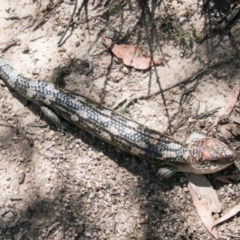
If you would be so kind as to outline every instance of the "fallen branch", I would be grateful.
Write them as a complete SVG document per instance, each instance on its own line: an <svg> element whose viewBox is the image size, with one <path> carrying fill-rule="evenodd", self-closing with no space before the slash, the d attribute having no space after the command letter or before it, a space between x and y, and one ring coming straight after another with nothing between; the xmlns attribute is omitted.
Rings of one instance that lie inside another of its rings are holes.
<svg viewBox="0 0 240 240"><path fill-rule="evenodd" d="M225 61L227 62L218 63L211 66L207 68L204 68L200 70L195 74L191 75L190 77L186 77L186 78L178 82L165 87L166 88L157 89L150 93L145 94L141 92L135 95L135 93L131 93L126 97L124 97L122 98L113 105L112 109L116 109L117 108L124 102L123 107L127 107L129 105L134 101L140 99L145 99L156 95L160 93L162 93L171 89L177 87L182 84L185 83L193 81L195 78L204 73L207 71L211 71L215 68L223 64L225 64L230 62L232 61ZM135 96L130 96L133 95Z"/></svg>

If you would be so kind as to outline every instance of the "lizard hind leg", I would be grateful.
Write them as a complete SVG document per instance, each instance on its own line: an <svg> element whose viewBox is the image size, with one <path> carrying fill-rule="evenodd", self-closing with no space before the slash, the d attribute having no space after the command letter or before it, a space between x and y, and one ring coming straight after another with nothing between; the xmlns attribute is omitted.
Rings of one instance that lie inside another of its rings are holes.
<svg viewBox="0 0 240 240"><path fill-rule="evenodd" d="M56 126L58 128L60 128L60 130L66 130L68 131L73 129L73 128L72 124L62 119L55 114L55 112L53 112L50 108L43 106L41 106L41 110L44 115L46 119Z"/></svg>

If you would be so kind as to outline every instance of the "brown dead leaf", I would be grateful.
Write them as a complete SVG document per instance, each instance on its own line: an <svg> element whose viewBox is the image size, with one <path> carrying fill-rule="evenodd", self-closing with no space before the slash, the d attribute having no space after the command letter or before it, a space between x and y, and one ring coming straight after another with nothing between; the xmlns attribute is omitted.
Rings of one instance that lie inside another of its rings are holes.
<svg viewBox="0 0 240 240"><path fill-rule="evenodd" d="M137 69L144 70L145 70L152 66L161 64L163 61L162 59L152 60L150 56L147 56L141 53L141 51L138 47L131 45L122 44L120 45L116 44L110 39L102 35L102 37L104 41L107 46L113 53L117 58L122 59L122 60L125 65L133 67Z"/></svg>
<svg viewBox="0 0 240 240"><path fill-rule="evenodd" d="M193 203L203 223L207 229L212 235L215 239L219 239L216 228L215 227L215 222L212 216L208 201L204 197L200 199L198 197L194 190L192 188L190 184L189 183L188 187L190 194L191 197L193 201Z"/></svg>
<svg viewBox="0 0 240 240"><path fill-rule="evenodd" d="M214 126L218 124L218 122L219 118L223 115L229 115L231 112L237 100L240 93L240 86L236 86L232 91L226 100L224 105L221 108L218 113L215 121L213 125Z"/></svg>
<svg viewBox="0 0 240 240"><path fill-rule="evenodd" d="M217 195L215 190L212 187L210 183L204 175L189 174L187 175L189 182L189 183L199 198L199 199L205 197L209 203L210 208L211 212L217 213L221 212L221 203L220 203Z"/></svg>
<svg viewBox="0 0 240 240"><path fill-rule="evenodd" d="M235 215L239 212L240 212L240 204L237 205L231 209L226 212L222 217L217 220L214 226L216 226L216 225L221 223L227 220Z"/></svg>
<svg viewBox="0 0 240 240"><path fill-rule="evenodd" d="M239 126L235 124L234 125L232 131L233 135L236 136L240 136L240 126Z"/></svg>
<svg viewBox="0 0 240 240"><path fill-rule="evenodd" d="M209 182L206 178L205 176L201 175L191 174L187 174L188 180L189 180L188 189L194 205L204 225L207 229L212 235L215 239L219 239L216 228L214 227L215 225L215 221L213 217L212 216L212 212L220 212L221 210L221 205L219 201L216 193Z"/></svg>
<svg viewBox="0 0 240 240"><path fill-rule="evenodd" d="M220 127L220 130L222 135L225 140L227 140L231 138L232 138L232 134L231 133L225 126L226 125L224 125Z"/></svg>
<svg viewBox="0 0 240 240"><path fill-rule="evenodd" d="M230 123L228 124L222 125L220 129L221 132L224 138L225 139L227 140L231 138L233 134L235 136L240 136L240 126L236 124L232 123Z"/></svg>

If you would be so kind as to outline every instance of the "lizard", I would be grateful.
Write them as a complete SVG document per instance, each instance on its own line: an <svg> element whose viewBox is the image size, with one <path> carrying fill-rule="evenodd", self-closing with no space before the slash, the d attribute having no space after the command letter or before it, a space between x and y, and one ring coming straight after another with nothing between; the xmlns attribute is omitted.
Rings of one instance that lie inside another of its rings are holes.
<svg viewBox="0 0 240 240"><path fill-rule="evenodd" d="M27 78L20 74L13 68L0 56L0 77L6 84L27 99L39 105L45 117L58 127L64 130L69 129L70 124L82 129L110 144L133 155L149 160L154 161L159 167L159 175L163 178L167 178L178 172L187 172L199 174L207 174L219 171L234 163L237 157L237 153L226 144L214 138L209 138L199 134L193 134L186 143L180 143L155 130L153 130L106 107L98 105L81 96L76 99L72 96L57 88L53 83L39 80L32 80Z"/></svg>

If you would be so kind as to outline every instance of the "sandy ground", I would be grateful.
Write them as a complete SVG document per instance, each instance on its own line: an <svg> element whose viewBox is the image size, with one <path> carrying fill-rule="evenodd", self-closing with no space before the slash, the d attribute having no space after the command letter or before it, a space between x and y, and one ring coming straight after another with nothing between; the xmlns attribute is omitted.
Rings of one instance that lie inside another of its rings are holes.
<svg viewBox="0 0 240 240"><path fill-rule="evenodd" d="M203 127L213 122L217 109L221 107L232 89L239 84L240 75L239 64L240 21L236 20L231 28L226 29L222 34L215 34L200 44L196 44L196 37L201 38L208 33L210 23L229 9L229 5L223 1L218 5L211 4L208 11L202 13L202 2L185 0L160 2L156 1L119 1L107 11L100 1L79 1L72 24L59 47L58 42L66 29L74 7L74 1L38 1L22 0L17 3L13 0L2 0L0 8L0 46L3 58L19 72L29 78L49 81L53 69L59 65L63 66L74 60L81 68L69 76L66 82L66 88L111 108L119 103L136 98L125 109L117 108L133 119L183 142L191 132L196 131L222 139L221 134L215 129L208 131ZM178 173L168 180L160 181L155 164L134 158L88 134L81 130L63 133L46 123L42 117L38 107L24 99L0 81L0 239L111 239L211 239L194 209L187 188L187 180L184 174ZM103 44L100 35L104 28L115 32L118 43L132 44L140 47L145 54L164 59L164 64L144 71L126 67L111 54ZM228 184L214 181L215 174L208 177L219 196L224 211L239 202L240 186L238 181ZM233 239L232 235L240 237L240 219L239 215L217 228L221 239ZM178 86L159 94L152 94L161 89L166 89L174 85ZM233 116L239 115L240 104L238 100ZM223 171L229 173L236 170L234 166ZM229 141L236 142L236 138L232 137Z"/></svg>

